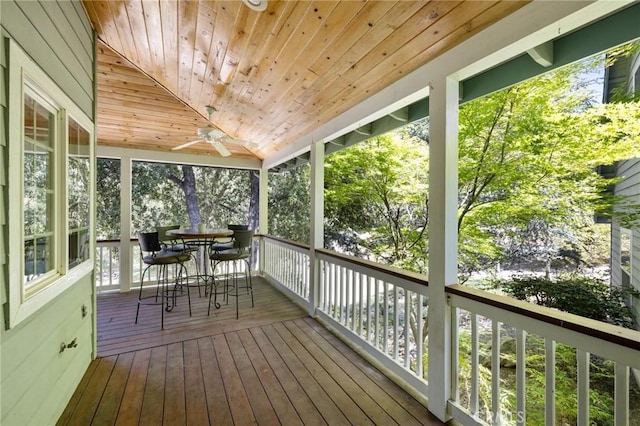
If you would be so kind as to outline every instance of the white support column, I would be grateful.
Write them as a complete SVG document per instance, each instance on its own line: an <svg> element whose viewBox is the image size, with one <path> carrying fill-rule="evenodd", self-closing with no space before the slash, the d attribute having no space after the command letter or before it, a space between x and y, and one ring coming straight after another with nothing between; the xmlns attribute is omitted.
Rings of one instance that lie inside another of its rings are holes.
<svg viewBox="0 0 640 426"><path fill-rule="evenodd" d="M429 338L428 342L429 366L429 386L428 390L429 410L442 421L448 421L447 405L451 392L451 309L447 301L445 286L457 283L457 239L458 129L458 81L447 77L440 77L430 83L429 100L430 134L429 189L429 265L428 310Z"/></svg>
<svg viewBox="0 0 640 426"><path fill-rule="evenodd" d="M260 233L265 235L269 233L268 226L268 169L264 168L261 168L259 174L259 215L258 230ZM258 268L261 274L264 269L265 263L265 258L264 239L260 239L261 243L259 249L259 261Z"/></svg>
<svg viewBox="0 0 640 426"><path fill-rule="evenodd" d="M315 142L311 148L310 164L311 168L310 191L310 275L309 301L310 299L309 313L312 317L315 316L315 311L319 298L319 294L321 283L319 271L319 263L315 254L315 249L324 247L324 156L324 143Z"/></svg>
<svg viewBox="0 0 640 426"><path fill-rule="evenodd" d="M131 237L131 205L132 183L132 161L130 157L121 157L120 160L120 257L120 292L127 292L131 290L131 283L133 275L132 253L130 241Z"/></svg>

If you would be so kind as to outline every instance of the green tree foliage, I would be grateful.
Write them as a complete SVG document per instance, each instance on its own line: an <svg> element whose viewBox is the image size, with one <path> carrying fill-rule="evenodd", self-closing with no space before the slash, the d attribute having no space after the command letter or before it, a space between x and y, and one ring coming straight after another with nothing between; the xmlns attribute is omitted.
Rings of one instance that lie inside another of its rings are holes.
<svg viewBox="0 0 640 426"><path fill-rule="evenodd" d="M309 196L310 178L310 169L308 165L304 165L279 173L269 173L268 221L268 230L269 234L283 238L307 244L310 242L310 200Z"/></svg>
<svg viewBox="0 0 640 426"><path fill-rule="evenodd" d="M154 230L156 226L176 224L187 226L199 223L187 212L186 193L195 190L195 198L198 202L200 221L212 227L225 227L230 223L248 223L251 198L258 195L251 192L250 171L242 170L146 162L134 162L132 166L132 237L141 231ZM97 238L118 238L120 231L120 164L118 160L99 159L97 163ZM192 173L195 186L183 184Z"/></svg>
<svg viewBox="0 0 640 426"><path fill-rule="evenodd" d="M97 188L96 193L96 233L97 239L117 239L120 235L120 161L115 159L99 158L96 163Z"/></svg>
<svg viewBox="0 0 640 426"><path fill-rule="evenodd" d="M547 265L561 253L574 248L566 246L566 241L581 241L587 238L584 232L592 222L592 212L611 202L602 196L604 190L611 182L596 173L596 167L638 155L638 149L633 142L640 133L635 116L638 104L592 106L587 92L574 88L576 76L586 70L579 65L561 69L463 106L460 110L459 155L459 216L458 220L461 256L467 273L484 267L505 250L499 236L517 241L517 246L530 248L524 253Z"/></svg>
<svg viewBox="0 0 640 426"><path fill-rule="evenodd" d="M425 262L428 203L428 146L417 138L403 138L398 135L387 134L338 152L325 159L325 213L326 245L331 248L342 250L389 264L421 272L427 271Z"/></svg>
<svg viewBox="0 0 640 426"><path fill-rule="evenodd" d="M626 327L633 328L635 321L633 312L624 302L631 296L640 298L640 292L631 288L613 287L603 281L588 277L575 275L554 280L532 276L515 277L508 280L499 280L494 283L495 287L520 300L531 301L539 305L553 308L585 317Z"/></svg>

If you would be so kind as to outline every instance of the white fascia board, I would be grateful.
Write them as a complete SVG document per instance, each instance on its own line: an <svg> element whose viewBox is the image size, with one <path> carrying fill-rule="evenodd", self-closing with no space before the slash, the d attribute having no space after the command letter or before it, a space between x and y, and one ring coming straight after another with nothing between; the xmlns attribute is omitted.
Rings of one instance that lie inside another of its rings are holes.
<svg viewBox="0 0 640 426"><path fill-rule="evenodd" d="M138 149L132 149L98 145L96 151L97 157L116 158L129 158L135 160L155 162L183 164L189 164L203 166L208 166L225 168L244 169L258 170L262 168L262 162L257 159L245 159L229 158L205 155L190 154L175 152L150 151Z"/></svg>
<svg viewBox="0 0 640 426"><path fill-rule="evenodd" d="M263 160L263 167L272 168L307 151L314 142L326 142L427 96L429 83L435 76L450 76L460 81L498 65L519 55L534 47L588 24L631 4L633 0L561 1L535 0L409 74L279 151Z"/></svg>

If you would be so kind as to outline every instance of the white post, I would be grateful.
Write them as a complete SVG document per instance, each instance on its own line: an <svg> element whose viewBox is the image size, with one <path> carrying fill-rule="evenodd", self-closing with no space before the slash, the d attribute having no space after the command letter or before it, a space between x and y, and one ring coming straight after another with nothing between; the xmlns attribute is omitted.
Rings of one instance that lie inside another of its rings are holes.
<svg viewBox="0 0 640 426"><path fill-rule="evenodd" d="M261 168L259 174L259 218L258 229L261 234L268 235L268 169ZM262 239L259 248L259 261L258 268L260 273L264 272L265 264L265 248L264 239Z"/></svg>
<svg viewBox="0 0 640 426"><path fill-rule="evenodd" d="M457 189L458 171L457 167L458 145L458 81L448 77L440 77L430 83L429 102L430 130L429 191L429 285L428 289L429 301L428 322L429 386L428 390L429 410L442 421L448 421L447 405L451 392L451 309L447 301L445 286L457 283Z"/></svg>
<svg viewBox="0 0 640 426"><path fill-rule="evenodd" d="M311 168L310 193L310 262L309 313L312 317L315 316L315 311L319 298L319 294L321 283L319 271L319 263L315 254L315 249L324 247L324 230L323 226L324 214L324 143L319 142L315 142L311 148L310 164Z"/></svg>
<svg viewBox="0 0 640 426"><path fill-rule="evenodd" d="M132 253L130 241L131 237L131 205L132 183L132 162L131 157L120 157L120 258L120 292L129 292L131 288L133 274Z"/></svg>

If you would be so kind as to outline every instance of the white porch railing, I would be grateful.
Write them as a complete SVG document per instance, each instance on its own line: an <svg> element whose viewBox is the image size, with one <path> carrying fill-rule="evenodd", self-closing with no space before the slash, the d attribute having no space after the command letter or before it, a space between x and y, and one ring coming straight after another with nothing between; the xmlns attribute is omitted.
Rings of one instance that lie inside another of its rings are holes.
<svg viewBox="0 0 640 426"><path fill-rule="evenodd" d="M459 285L447 288L452 309L452 399L449 406L452 417L464 424L537 424L556 425L559 421L556 412L556 402L559 380L568 381L575 385L575 420L567 419L562 423L583 425L602 424L598 419L590 418L590 371L597 367L599 375L608 368L615 379L610 388L614 402L610 408L614 415L616 425L630 425L630 388L635 378L629 371L640 368L640 332L619 327ZM529 355L539 356L544 374L544 406L532 407L528 404L527 393L541 388L541 383L530 383L530 370L541 366L527 365ZM558 364L556 353L561 348L576 363L568 368ZM506 382L500 368L506 364L514 378ZM530 412L537 412L538 418L532 420ZM482 387L489 387L491 392L481 392ZM563 374L561 380L555 375ZM504 383L512 384L505 388Z"/></svg>
<svg viewBox="0 0 640 426"><path fill-rule="evenodd" d="M633 425L629 412L640 413L640 403L630 397L636 378L632 371L640 371L640 333L463 286L455 285L446 289L451 310L451 397L448 403L448 413L461 424L557 424L556 395L565 381L575 382L575 424L586 425L595 421L590 402L595 373L590 374L597 366L598 374L608 367L616 381L611 382L612 410L616 425ZM315 250L315 260L308 246L268 236L259 236L259 269L266 279L315 314L317 318L389 373L391 377L421 400L426 401L428 388L428 330L446 323L436 318L428 318L428 283L426 277L325 250ZM119 241L98 242L96 261L96 285L99 290L117 289L121 274L118 265ZM130 278L137 288L141 266L137 242L133 240ZM563 369L559 355L569 351L575 362L573 376ZM542 406L533 406L529 393L543 387L544 395ZM537 368L544 384L532 382L531 370ZM316 262L317 277L314 281L310 275L311 261ZM540 365L527 365L528 359L538 359Z"/></svg>
<svg viewBox="0 0 640 426"><path fill-rule="evenodd" d="M265 277L274 283L277 283L280 289L296 300L301 304L308 308L310 303L309 293L310 275L310 263L309 246L272 237L262 237L260 241L259 249L261 261L261 270Z"/></svg>
<svg viewBox="0 0 640 426"><path fill-rule="evenodd" d="M127 291L134 288L139 288L140 275L146 266L141 259L139 246L136 238L128 242L130 246L132 270L123 272L120 267L121 240L100 240L96 242L96 253L95 284L98 292L103 291L116 290ZM204 247L198 252L194 253L195 259L184 263L189 276L194 276L198 273L205 274L209 272L210 266L208 256ZM145 287L157 285L157 268L151 268L145 275ZM245 263L241 261L238 265L238 272L244 273ZM175 270L171 267L168 271L169 279L173 278ZM219 268L223 268L228 265L220 265ZM129 287L124 284L128 283Z"/></svg>
<svg viewBox="0 0 640 426"><path fill-rule="evenodd" d="M120 289L121 282L120 259L120 240L98 240L96 244L95 271L95 284L97 291L101 291L116 290Z"/></svg>
<svg viewBox="0 0 640 426"><path fill-rule="evenodd" d="M451 397L448 408L451 417L462 424L557 424L555 403L559 369L564 368L556 361L556 350L574 351L576 377L567 377L563 370L563 380L575 380L575 423L581 425L594 424L590 416L591 371L596 365L600 373L603 368L611 368L615 380L610 390L614 403L609 407L617 425L633 425L630 412L639 412L640 406L630 407L630 390L636 379L631 371L640 369L640 332L625 329L456 284L446 289L451 309ZM410 385L412 393L424 400L427 394L428 325L435 328L445 322L434 319L427 323L427 282L425 277L326 250L315 250L319 269L316 314L318 318L389 371L404 386ZM309 280L310 250L303 245L265 236L260 249L267 251L261 257L263 272L267 278L306 305L310 303L309 293L314 290ZM541 384L531 382L530 370L539 366L525 364L528 356L534 354L541 360L545 394L542 408L534 406L527 398L528 392L540 389ZM515 376L507 381L500 375L508 370ZM540 423L534 418L534 414L543 416Z"/></svg>

